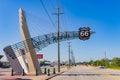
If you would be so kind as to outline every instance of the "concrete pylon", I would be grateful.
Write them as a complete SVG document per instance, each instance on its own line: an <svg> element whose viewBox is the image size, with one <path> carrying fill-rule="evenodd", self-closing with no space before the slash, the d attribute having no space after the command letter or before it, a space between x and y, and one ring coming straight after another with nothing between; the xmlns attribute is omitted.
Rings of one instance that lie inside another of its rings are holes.
<svg viewBox="0 0 120 80"><path fill-rule="evenodd" d="M36 74L36 70L37 70L37 74L42 74L41 73L40 66L39 66L37 58L36 53L33 47L32 40L31 42L31 37L28 29L26 21L22 8L20 8L19 11L19 17L20 31L22 39L23 40L25 49L26 57L28 64L28 74L33 75L35 75Z"/></svg>

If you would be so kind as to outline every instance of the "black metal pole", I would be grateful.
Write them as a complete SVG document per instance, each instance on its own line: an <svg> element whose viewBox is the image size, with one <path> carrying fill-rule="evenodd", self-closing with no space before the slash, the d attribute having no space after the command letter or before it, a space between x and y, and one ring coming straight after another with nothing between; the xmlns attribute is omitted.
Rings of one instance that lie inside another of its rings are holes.
<svg viewBox="0 0 120 80"><path fill-rule="evenodd" d="M48 73L46 71L46 67L44 70L44 74Z"/></svg>
<svg viewBox="0 0 120 80"><path fill-rule="evenodd" d="M50 69L48 69L48 76L50 76Z"/></svg>
<svg viewBox="0 0 120 80"><path fill-rule="evenodd" d="M14 71L15 70L11 69L11 76L14 76Z"/></svg>

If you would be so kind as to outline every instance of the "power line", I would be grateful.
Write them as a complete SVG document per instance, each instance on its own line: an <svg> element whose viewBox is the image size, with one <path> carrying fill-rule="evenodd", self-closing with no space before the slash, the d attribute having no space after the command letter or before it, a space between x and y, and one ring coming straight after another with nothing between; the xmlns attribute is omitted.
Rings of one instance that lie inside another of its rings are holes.
<svg viewBox="0 0 120 80"><path fill-rule="evenodd" d="M54 2L47 0L45 0L50 2L45 2L51 4L51 7L49 4L50 7L48 8L52 7L52 10L55 11L56 7L56 6L61 6L60 0L55 0ZM63 29L61 26L63 26L62 24L60 27L61 32ZM61 20L61 24L63 22L63 20ZM55 22L55 25L57 25L57 22ZM53 16L52 19L54 18ZM62 19L62 17L60 18ZM54 20L56 20L55 18ZM48 7L48 4L47 5ZM58 8L59 7L57 7L57 8ZM60 8L61 8L62 7L60 7ZM64 11L63 10L63 12L64 12Z"/></svg>
<svg viewBox="0 0 120 80"><path fill-rule="evenodd" d="M61 29L64 31L68 31L67 25L68 26L67 20L66 17L67 19L66 15L62 17L61 20L62 21L62 25ZM57 1L57 2L59 6L63 6L62 3L61 1L63 0L58 0ZM62 9L62 11L65 13L64 7Z"/></svg>
<svg viewBox="0 0 120 80"><path fill-rule="evenodd" d="M46 13L47 14L49 19L54 27L55 28L56 28L54 23L47 10L42 0L40 0L41 3Z"/></svg>
<svg viewBox="0 0 120 80"><path fill-rule="evenodd" d="M41 26L41 22L38 20L42 19L43 22L43 19L46 23L46 20L37 16L34 15L28 12L25 12L26 16L26 19L29 27L32 32L33 33L37 33L34 35L38 34L37 35L41 32L42 34L46 34L44 33L49 31L48 30L43 28L44 27L39 27Z"/></svg>

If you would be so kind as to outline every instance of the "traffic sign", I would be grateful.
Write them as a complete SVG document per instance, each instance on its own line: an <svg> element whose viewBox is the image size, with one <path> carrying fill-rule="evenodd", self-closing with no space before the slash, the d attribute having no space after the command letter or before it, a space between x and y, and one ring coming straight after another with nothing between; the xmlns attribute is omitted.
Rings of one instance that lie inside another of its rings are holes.
<svg viewBox="0 0 120 80"><path fill-rule="evenodd" d="M84 40L86 40L90 38L90 28L88 27L80 27L79 30L79 39Z"/></svg>
<svg viewBox="0 0 120 80"><path fill-rule="evenodd" d="M40 59L44 58L43 57L43 54L37 54L37 58Z"/></svg>

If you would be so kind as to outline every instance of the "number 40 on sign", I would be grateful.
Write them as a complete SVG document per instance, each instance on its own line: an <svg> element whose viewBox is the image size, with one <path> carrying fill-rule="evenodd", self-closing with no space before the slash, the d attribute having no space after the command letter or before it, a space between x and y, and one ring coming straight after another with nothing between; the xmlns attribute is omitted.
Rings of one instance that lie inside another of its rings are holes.
<svg viewBox="0 0 120 80"><path fill-rule="evenodd" d="M90 28L88 27L83 27L79 28L79 39L84 40L88 40L90 37Z"/></svg>

